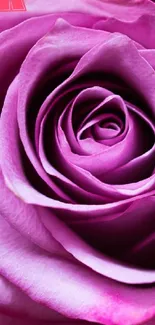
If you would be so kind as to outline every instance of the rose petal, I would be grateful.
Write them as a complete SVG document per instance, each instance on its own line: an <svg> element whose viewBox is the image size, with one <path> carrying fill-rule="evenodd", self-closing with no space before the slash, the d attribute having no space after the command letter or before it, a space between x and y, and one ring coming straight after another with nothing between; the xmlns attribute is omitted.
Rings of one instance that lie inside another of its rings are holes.
<svg viewBox="0 0 155 325"><path fill-rule="evenodd" d="M118 32L126 35L131 39L137 42L142 46L146 48L151 48L151 49L155 47L155 38L154 29L155 19L155 15L149 15L145 14L141 16L137 19L127 22L128 21L122 21L118 19L116 19L116 15L114 18L109 18L105 20L101 21L98 21L94 26L94 28L111 32L111 33L116 32Z"/></svg>
<svg viewBox="0 0 155 325"><path fill-rule="evenodd" d="M58 256L49 255L22 237L14 230L9 225L1 216L0 222L1 228L0 245L1 249L0 270L3 275L15 285L22 289L29 296L34 300L64 314L69 317L85 319L91 321L95 321L101 323L124 325L125 324L134 324L152 317L155 311L154 304L154 297L155 293L154 289L146 289L144 296L144 289L131 288L97 275L92 271L77 264L70 262L65 259L61 260Z"/></svg>
<svg viewBox="0 0 155 325"><path fill-rule="evenodd" d="M112 244L114 247L118 245L120 249L123 244L130 245L135 242L139 238L146 236L151 232L152 226L152 222L154 215L154 198L151 197L134 203L131 207L127 209L124 213L116 215L104 220L103 216L97 219L94 217L91 221L88 217L79 221L77 217L76 223L73 219L64 222L70 227L69 229L67 226L54 216L54 213L47 213L42 220L48 230L52 232L54 238L64 246L67 251L68 251L80 261L94 270L103 275L122 282L135 284L138 283L149 283L154 282L155 275L153 270L151 271L141 269L137 269L110 258L91 247L79 237L70 228L78 232L85 239L95 243L95 234L98 233L97 240L102 239L106 246ZM142 223L144 227L139 228ZM145 223L147 216L147 222ZM133 238L131 235L133 232ZM103 251L104 247L102 247Z"/></svg>
<svg viewBox="0 0 155 325"><path fill-rule="evenodd" d="M5 28L11 28L0 34L0 61L4 63L1 67L0 81L2 85L0 91L0 96L1 100L0 105L0 111L8 87L10 83L18 72L22 63L24 60L28 52L36 42L48 32L51 30L55 23L58 18L63 17L71 23L71 24L81 26L84 24L85 27L91 27L96 19L90 16L87 18L83 19L83 14L75 14L63 13L53 15L48 13L45 18L44 16L39 17L35 17L22 22L18 25L12 28L8 24ZM22 15L20 12L20 20L24 19L25 13ZM4 14L6 21L4 17L4 21L8 22L7 18ZM8 17L12 18L11 17L7 12ZM9 18L9 23L11 20ZM15 15L15 13L12 14Z"/></svg>
<svg viewBox="0 0 155 325"><path fill-rule="evenodd" d="M79 0L78 2L75 0L69 1L65 0L52 0L52 7L50 0L46 0L45 5L43 5L41 0L24 0L27 11L18 13L19 12L6 12L8 13L2 12L0 14L0 19L1 23L0 27L0 31L11 28L25 20L34 16L36 17L43 15L47 15L51 13L55 15L57 12L60 18L61 13L67 11L69 14L71 11L71 16L74 17L74 21L79 19L79 13L84 14L84 24L86 25L89 20L90 22L90 16L99 17L109 17L113 16L126 21L128 20L133 21L142 15L147 13L152 15L154 8L154 3L151 1L145 1L140 5L136 6L132 6L125 4L125 6L121 6L118 4L108 3L108 5L100 0L84 0L86 1ZM86 13L89 16L86 20ZM46 18L44 18L44 22L46 22Z"/></svg>
<svg viewBox="0 0 155 325"><path fill-rule="evenodd" d="M50 0L46 0L46 5L43 5L42 0L24 0L28 11L34 11L36 10L42 13L45 12L50 12L52 9L52 12L72 11L73 12L82 12L96 16L112 16L120 18L124 20L133 20L140 16L144 13L148 13L152 14L154 10L154 4L150 1L144 1L144 3L133 6L128 5L120 6L120 4L108 3L104 1L100 0L77 0L79 1L74 0L70 1L65 0L58 0L60 1L52 0L52 8Z"/></svg>
<svg viewBox="0 0 155 325"><path fill-rule="evenodd" d="M66 319L61 315L50 309L32 300L23 292L17 287L11 283L2 276L0 276L0 309L1 313L3 313L13 318L13 319L17 317L21 318L21 320L26 320L27 318L27 323L31 318L36 323L38 319L39 324L41 321L62 321ZM6 323L2 323L0 324L4 324ZM0 319L1 321L1 316Z"/></svg>
<svg viewBox="0 0 155 325"><path fill-rule="evenodd" d="M0 210L6 220L25 237L32 241L40 247L50 252L54 252L63 256L67 256L66 252L60 244L54 239L41 222L37 206L28 205L16 196L7 188L2 175L0 171L0 195L1 199L0 204ZM13 209L15 212L12 218L12 213Z"/></svg>
<svg viewBox="0 0 155 325"><path fill-rule="evenodd" d="M149 61L149 64L153 67L151 68L155 69L155 51L154 49L148 50L150 49L143 49L139 50L139 51L142 56L142 58L143 56L148 63Z"/></svg>

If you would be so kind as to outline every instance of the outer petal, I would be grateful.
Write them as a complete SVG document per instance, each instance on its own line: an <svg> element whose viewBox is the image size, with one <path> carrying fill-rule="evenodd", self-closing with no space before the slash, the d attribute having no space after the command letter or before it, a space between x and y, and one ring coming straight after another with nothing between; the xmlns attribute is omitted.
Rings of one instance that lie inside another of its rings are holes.
<svg viewBox="0 0 155 325"><path fill-rule="evenodd" d="M0 211L5 219L7 219L9 223L11 223L13 227L17 229L22 235L30 240L42 248L50 252L64 256L68 255L63 248L52 236L47 230L42 223L37 206L34 206L26 204L12 193L6 186L1 172L0 173ZM15 211L14 216L12 216L12 211Z"/></svg>
<svg viewBox="0 0 155 325"><path fill-rule="evenodd" d="M132 233L134 238L134 226L138 228L143 224L147 217L147 213L145 211L145 206L147 206L151 211L155 201L154 197L149 197L151 198L141 200L141 202L136 202L128 209L123 214L119 214L119 217L114 218L113 222L110 224L110 220L102 221L94 220L97 222L91 223L89 219L79 222L79 225L74 225L69 222L69 227L67 226L61 221L52 213L47 212L46 215L42 215L42 220L48 229L57 240L62 244L65 249L69 252L78 260L100 274L109 278L115 279L115 280L129 284L142 284L154 282L155 276L155 272L153 271L133 268L128 265L122 264L115 260L113 260L101 253L92 248L70 229L71 227L77 231L83 226L85 228L85 232L87 232L85 236L89 237L89 229L92 228L95 232L102 233L102 237L107 237L107 242L114 235L114 231L119 233L117 234L117 238L124 236L124 240L125 242L125 237L123 233L123 228L126 235L129 228L129 233ZM152 220L148 220L148 224L152 225ZM123 227L119 229L119 223ZM116 240L115 245L119 245ZM120 245L123 244L123 239ZM144 211L145 213L141 212ZM153 219L153 212L152 217Z"/></svg>
<svg viewBox="0 0 155 325"><path fill-rule="evenodd" d="M27 19L32 17L36 17L41 15L45 15L51 13L60 13L67 12L78 13L82 13L92 15L95 17L113 17L118 18L125 21L132 21L140 17L144 14L148 14L153 15L155 11L155 4L151 1L142 1L142 4L137 3L133 6L125 2L117 3L112 3L116 1L114 0L109 5L109 1L95 0L78 0L80 1L72 0L69 1L65 0L52 0L52 5L50 0L44 0L44 2L41 0L24 0L28 12L22 12L18 13L14 12L0 13L0 31L10 28Z"/></svg>
<svg viewBox="0 0 155 325"><path fill-rule="evenodd" d="M41 305L30 299L30 297L28 296L18 288L7 280L2 276L0 276L0 313L7 315L12 318L21 318L22 323L25 320L30 321L31 318L34 322L40 321L39 322L43 321L48 321L52 320L54 322L67 320L63 316L45 306ZM1 321L1 316L0 319L0 324L3 325Z"/></svg>
<svg viewBox="0 0 155 325"><path fill-rule="evenodd" d="M3 314L0 314L0 324L5 325L92 325L95 323L92 323L84 321L73 320L67 319L63 322L59 321L60 322L54 321L41 321L37 320L37 321L33 319L29 319L27 320L19 318L7 316ZM149 325L153 325L151 324L146 324Z"/></svg>
<svg viewBox="0 0 155 325"><path fill-rule="evenodd" d="M42 37L48 32L50 31L58 18L61 17L65 19L73 25L90 27L98 20L94 17L90 16L85 17L83 13L66 13L52 14L52 13L45 16L47 17L41 16L29 19L10 29L8 29L0 34L0 58L1 66L0 81L1 85L0 94L0 111L3 104L5 93L11 82L15 76L19 71L21 65L27 54L34 44ZM11 26L6 25L6 29ZM2 22L2 26L4 26Z"/></svg>
<svg viewBox="0 0 155 325"><path fill-rule="evenodd" d="M129 37L134 40L138 43L146 48L150 48L151 49L155 48L155 31L154 33L155 27L155 15L149 15L145 14L136 19L133 21L123 21L120 19L116 19L116 17L111 18L111 17L106 19L100 20L94 25L94 28L102 30L112 32L110 33L118 32L128 36Z"/></svg>
<svg viewBox="0 0 155 325"><path fill-rule="evenodd" d="M0 324L7 325L22 325L20 324L25 325L49 325L49 322L43 321L45 322L43 322L32 320L29 319L29 320L21 320L21 318L19 318L7 316L4 314L0 314ZM22 321L22 323L20 322Z"/></svg>
<svg viewBox="0 0 155 325"><path fill-rule="evenodd" d="M155 297L155 288L145 289L130 287L97 275L92 271L84 267L80 264L74 263L66 259L59 258L58 256L51 255L40 249L25 239L11 227L1 216L0 223L0 271L6 278L23 291L34 300L71 318L78 318L96 322L106 325L134 325L149 319L154 315L155 311L154 303Z"/></svg>
<svg viewBox="0 0 155 325"><path fill-rule="evenodd" d="M51 5L51 0L46 0L43 5L42 0L26 0L25 2L28 10L32 11L45 12L50 12L52 9L52 12L72 11L73 12L84 12L88 14L92 14L96 16L112 16L126 20L132 20L137 17L139 17L144 13L148 13L152 14L153 10L155 10L155 5L150 1L146 1L142 3L133 6L129 5L120 5L119 0L117 4L115 4L110 1L106 2L102 0L78 0L80 1L73 0L67 1L69 0L58 0L60 1L53 0Z"/></svg>

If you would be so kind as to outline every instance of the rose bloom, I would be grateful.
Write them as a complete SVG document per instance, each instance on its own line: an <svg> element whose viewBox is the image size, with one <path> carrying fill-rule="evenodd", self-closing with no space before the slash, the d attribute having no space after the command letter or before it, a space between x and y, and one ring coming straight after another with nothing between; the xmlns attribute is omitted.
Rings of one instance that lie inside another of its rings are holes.
<svg viewBox="0 0 155 325"><path fill-rule="evenodd" d="M25 0L27 12L0 13L0 102L1 107L0 132L0 325L86 325L90 324L117 325L155 324L155 79L155 4L150 1L144 1L140 4L105 2L98 0Z"/></svg>

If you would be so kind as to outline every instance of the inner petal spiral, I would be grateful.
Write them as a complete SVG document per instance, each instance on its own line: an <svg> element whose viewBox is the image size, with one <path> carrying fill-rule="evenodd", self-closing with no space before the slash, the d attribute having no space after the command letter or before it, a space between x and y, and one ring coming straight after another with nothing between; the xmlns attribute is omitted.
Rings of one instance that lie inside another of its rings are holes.
<svg viewBox="0 0 155 325"><path fill-rule="evenodd" d="M80 33L74 28L63 26L64 39L68 40L68 32L75 36L78 32L78 41L72 36L68 46L55 35L60 34L61 25L55 29L35 46L24 62L19 75L12 85L7 97L2 114L2 162L8 157L6 164L2 163L2 168L7 183L13 191L27 202L50 208L48 212L60 219L85 241L102 253L102 260L107 255L118 261L151 267L151 263L147 262L146 253L149 249L151 257L154 245L154 237L152 233L152 223L154 219L154 205L153 196L155 192L155 129L153 116L155 104L154 89L151 85L155 82L154 72L149 64L142 57L136 46L126 38L119 35L110 36L98 31L91 31L85 43L86 30L82 28ZM12 141L8 141L8 129L4 125L14 125L10 132ZM10 118L10 109L12 101L15 108ZM72 49L78 42L78 52ZM147 212L143 202L147 202ZM140 263L142 254L144 263ZM128 53L127 59L123 53ZM10 146L14 148L15 155Z"/></svg>

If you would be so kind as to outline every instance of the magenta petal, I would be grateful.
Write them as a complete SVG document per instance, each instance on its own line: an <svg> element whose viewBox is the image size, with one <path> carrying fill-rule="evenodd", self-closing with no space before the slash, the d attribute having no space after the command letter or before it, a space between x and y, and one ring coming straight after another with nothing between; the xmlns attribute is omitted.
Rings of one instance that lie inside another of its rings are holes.
<svg viewBox="0 0 155 325"><path fill-rule="evenodd" d="M23 319L27 319L26 323L31 319L37 323L37 321L40 323L52 320L53 321L60 321L66 318L45 306L41 305L42 304L37 303L33 300L21 290L3 277L4 276L0 276L0 311L6 315L10 316L12 319L12 324L14 320L15 322L16 317L19 318L23 325ZM6 325L5 324L5 322L1 323L1 317L3 316L0 316L0 323Z"/></svg>
<svg viewBox="0 0 155 325"><path fill-rule="evenodd" d="M55 253L58 253L63 256L67 256L66 252L61 246L49 233L42 223L40 219L40 209L38 212L38 207L36 206L29 205L25 203L19 198L12 193L7 187L4 181L2 174L0 172L0 195L1 199L0 206L0 212L3 213L3 217L16 229L18 230L20 234L27 238L36 244L40 247L48 251L48 252L55 251ZM12 211L16 211L13 216ZM44 207L43 212L44 214ZM7 203L10 202L10 204Z"/></svg>
<svg viewBox="0 0 155 325"><path fill-rule="evenodd" d="M45 321L36 320L32 318L32 319L25 320L25 317L19 318L7 316L4 314L0 314L0 323L4 325L39 325L49 325L51 322L47 321L43 320ZM58 321L60 322L54 321L52 320L52 325L72 325L88 325L88 323L86 321L83 321L68 319L64 321ZM95 324L93 323L89 323L91 325Z"/></svg>
<svg viewBox="0 0 155 325"><path fill-rule="evenodd" d="M135 41L143 47L153 49L155 46L155 36L154 32L155 16L153 15L149 15L145 14L139 17L139 19L132 20L128 22L127 21L123 21L115 18L110 18L102 21L102 20L97 22L94 26L94 28L95 28L111 32L111 33L116 32L118 32L128 36L131 39Z"/></svg>
<svg viewBox="0 0 155 325"><path fill-rule="evenodd" d="M50 15L45 19L42 17L34 18L21 23L21 24L0 34L0 61L4 63L1 67L0 81L3 86L0 91L1 99L1 106L3 103L4 96L10 83L17 74L24 59L28 52L35 43L46 33L51 29L55 22L56 18ZM40 23L44 20L44 24ZM7 60L3 59L7 57Z"/></svg>
<svg viewBox="0 0 155 325"><path fill-rule="evenodd" d="M10 83L18 72L27 54L34 44L42 37L51 30L57 19L62 17L72 24L75 25L80 26L91 27L94 22L96 21L95 17L88 16L88 20L82 13L77 14L63 13L55 14L48 12L48 15L44 16L39 16L38 7L36 14L28 12L19 15L14 13L0 13L0 16L2 16L1 25L6 26L7 30L1 33L0 38L0 61L4 63L1 67L0 81L2 85L0 91L1 100L0 105L2 105L8 87ZM13 26L15 27L9 29L8 28ZM32 19L26 19L30 17ZM82 18L85 17L85 20ZM13 25L19 24L16 26Z"/></svg>
<svg viewBox="0 0 155 325"><path fill-rule="evenodd" d="M65 12L63 11L81 12L95 16L113 16L121 19L127 21L133 20L139 17L145 13L151 14L154 10L154 5L152 1L145 1L141 4L138 4L134 6L127 5L126 2L124 5L120 5L119 2L115 4L113 2L97 0L77 0L79 1L74 0L70 1L66 0L52 0L52 7L50 0L46 0L46 7L41 0L36 1L32 0L25 0L26 5L28 10L33 12L36 11L41 13L50 12L50 11L55 12Z"/></svg>
<svg viewBox="0 0 155 325"><path fill-rule="evenodd" d="M53 213L47 213L42 219L48 230L52 232L53 235L63 246L68 251L78 260L100 274L110 278L132 284L149 283L154 282L155 276L155 272L147 270L133 268L122 264L113 259L109 258L103 254L98 252L92 248L62 222L55 217ZM104 235L107 241L112 236L114 236L114 229L117 234L112 240L116 245L118 241L129 236L129 240L131 240L129 234L132 232L139 236L144 236L145 231L149 232L152 221L153 215L154 198L150 198L143 200L139 203L136 202L123 213L120 213L114 217L113 215L107 219L102 216L98 219L93 218L92 220L87 218L81 220L73 221L66 220L66 223L75 230L80 230L80 226L85 233L85 237L89 236L90 232L94 235L94 229L99 232L99 236L103 237ZM140 229L138 234L138 225L144 224L147 212L144 207L149 206L148 224L147 227ZM138 215L137 222L134 215ZM128 235L128 229L130 230ZM130 225L131 218L132 220Z"/></svg>
<svg viewBox="0 0 155 325"><path fill-rule="evenodd" d="M0 270L3 275L35 301L45 305L64 314L69 317L78 318L110 325L119 324L117 325L134 324L147 319L152 316L155 311L154 304L154 300L155 290L146 288L145 295L142 295L145 289L138 289L129 287L108 279L99 276L92 271L74 262L62 259L58 256L50 255L46 253L22 237L1 217L0 221L1 227L0 245L3 257L0 261Z"/></svg>
<svg viewBox="0 0 155 325"><path fill-rule="evenodd" d="M140 53L142 57L144 57L147 62L151 65L154 70L155 68L155 49L150 49L152 50L148 49L143 49L138 51L140 52Z"/></svg>

